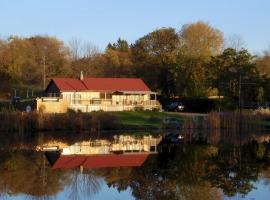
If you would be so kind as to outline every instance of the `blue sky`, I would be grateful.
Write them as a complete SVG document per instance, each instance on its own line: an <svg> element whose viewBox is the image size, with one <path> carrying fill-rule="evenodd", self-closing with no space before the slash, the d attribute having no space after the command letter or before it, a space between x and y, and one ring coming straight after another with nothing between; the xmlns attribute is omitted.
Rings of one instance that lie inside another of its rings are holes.
<svg viewBox="0 0 270 200"><path fill-rule="evenodd" d="M179 31L182 25L200 20L207 22L212 26L219 29L224 33L225 37L234 34L241 35L248 49L253 53L259 53L266 49L269 49L270 43L270 0L132 0L45 0L0 0L0 36L5 37L11 35L17 35L25 37L38 34L54 36L67 42L73 37L79 38L84 41L89 41L95 44L102 50L110 42L116 41L118 37L125 39L132 42L157 28L166 27L172 27Z"/></svg>

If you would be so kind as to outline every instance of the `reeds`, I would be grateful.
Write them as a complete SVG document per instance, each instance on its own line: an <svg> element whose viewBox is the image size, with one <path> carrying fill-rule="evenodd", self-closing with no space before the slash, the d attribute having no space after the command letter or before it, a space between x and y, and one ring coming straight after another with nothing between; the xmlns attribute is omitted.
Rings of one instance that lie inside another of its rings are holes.
<svg viewBox="0 0 270 200"><path fill-rule="evenodd" d="M264 127L262 126L263 116L259 115L247 113L241 114L238 112L234 112L218 113L214 112L202 117L194 117L186 119L183 125L183 130L184 138L186 135L186 141L203 141L212 144L217 144L221 142L235 144L240 144L249 141L254 138L254 135L262 133Z"/></svg>
<svg viewBox="0 0 270 200"><path fill-rule="evenodd" d="M76 131L78 132L87 130L92 131L97 131L100 129L104 130L111 129L113 130L118 128L121 125L116 117L108 113L76 113L54 114L46 114L33 112L29 113L16 111L2 111L0 114L0 132L14 132L21 133L37 131Z"/></svg>

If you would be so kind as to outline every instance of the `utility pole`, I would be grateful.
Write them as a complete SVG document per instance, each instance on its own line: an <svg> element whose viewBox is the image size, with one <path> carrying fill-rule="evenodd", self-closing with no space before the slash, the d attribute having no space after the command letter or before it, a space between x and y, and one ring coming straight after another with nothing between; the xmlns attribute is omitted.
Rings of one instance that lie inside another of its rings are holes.
<svg viewBox="0 0 270 200"><path fill-rule="evenodd" d="M241 152L242 144L242 112L241 97L241 91L242 79L242 75L240 70L239 77L239 95L238 99L239 98L238 102L239 112L239 145L240 143L239 151L240 171L242 167L242 154L241 156L242 150Z"/></svg>
<svg viewBox="0 0 270 200"><path fill-rule="evenodd" d="M242 78L241 72L240 71L239 78L239 89L238 94L239 98L238 96L239 100L238 101L238 106L240 114L241 114L241 92Z"/></svg>
<svg viewBox="0 0 270 200"><path fill-rule="evenodd" d="M43 55L43 93L45 91L46 87L46 66L45 59L45 55Z"/></svg>

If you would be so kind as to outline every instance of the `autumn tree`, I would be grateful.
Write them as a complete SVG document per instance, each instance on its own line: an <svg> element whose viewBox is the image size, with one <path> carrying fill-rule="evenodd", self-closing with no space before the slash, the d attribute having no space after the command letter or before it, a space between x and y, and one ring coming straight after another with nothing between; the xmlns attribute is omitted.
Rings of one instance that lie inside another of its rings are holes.
<svg viewBox="0 0 270 200"><path fill-rule="evenodd" d="M0 40L0 78L1 82L0 87L0 98L6 98L11 85L11 78L6 65L4 65L6 61L5 60L6 58L3 53L7 47L7 42L3 40Z"/></svg>
<svg viewBox="0 0 270 200"><path fill-rule="evenodd" d="M174 82L172 74L172 70L175 66L177 49L179 39L175 29L171 28L161 28L163 29L158 29L146 35L135 42L131 47L133 60L136 66L138 66L136 72L137 76L143 77L146 82L151 86L153 90L157 90L168 97L174 94Z"/></svg>
<svg viewBox="0 0 270 200"><path fill-rule="evenodd" d="M256 61L257 66L260 73L260 74L265 75L267 74L270 75L270 52L269 50L265 50L267 51L264 51L263 55L258 57Z"/></svg>
<svg viewBox="0 0 270 200"><path fill-rule="evenodd" d="M104 66L104 75L106 76L119 77L130 77L134 75L134 65L131 57L131 53L129 45L127 41L120 38L119 38L116 43L110 44L110 42L107 46L104 56L106 60L106 66Z"/></svg>
<svg viewBox="0 0 270 200"><path fill-rule="evenodd" d="M26 40L30 42L32 49L31 48L33 55L33 61L35 61L36 66L32 66L35 67L43 67L44 64L46 68L46 78L49 79L50 77L59 76L65 76L70 74L69 61L69 52L67 47L65 47L63 42L58 40L58 39L52 37L48 37L37 36L26 39Z"/></svg>
<svg viewBox="0 0 270 200"><path fill-rule="evenodd" d="M223 33L217 29L216 29L212 27L208 24L204 22L199 21L199 22L184 25L180 31L179 33L180 41L180 47L182 52L187 55L191 57L198 57L206 59L208 59L212 56L214 56L220 54L222 49L224 40L223 37Z"/></svg>
<svg viewBox="0 0 270 200"><path fill-rule="evenodd" d="M212 27L208 24L203 22L198 22L196 23L184 25L178 34L179 39L179 43L177 51L177 65L175 69L173 74L175 80L177 80L176 88L176 92L178 95L189 96L207 96L207 92L209 88L208 74L208 70L206 66L212 56L216 56L221 52L223 45L223 36L222 32Z"/></svg>
<svg viewBox="0 0 270 200"><path fill-rule="evenodd" d="M70 74L69 63L69 52L62 41L52 37L42 36L35 36L28 38L10 37L4 46L2 45L0 52L0 70L5 72L9 76L11 77L11 81L16 84L24 84L31 85L42 86L43 82L42 83L44 70L45 67L46 79L48 83L49 78L55 76L64 76Z"/></svg>
<svg viewBox="0 0 270 200"><path fill-rule="evenodd" d="M129 45L127 41L123 39L119 38L118 38L117 42L112 44L110 42L107 46L107 50L109 49L116 50L122 52L128 52L129 50Z"/></svg>
<svg viewBox="0 0 270 200"><path fill-rule="evenodd" d="M88 76L102 76L103 72L103 67L105 66L106 60L103 53L101 53L97 46L90 42L82 42L80 39L76 38L71 38L73 39L69 42L69 46L71 54L71 63L70 65L73 73L72 77L78 77L80 73L82 70L84 74Z"/></svg>

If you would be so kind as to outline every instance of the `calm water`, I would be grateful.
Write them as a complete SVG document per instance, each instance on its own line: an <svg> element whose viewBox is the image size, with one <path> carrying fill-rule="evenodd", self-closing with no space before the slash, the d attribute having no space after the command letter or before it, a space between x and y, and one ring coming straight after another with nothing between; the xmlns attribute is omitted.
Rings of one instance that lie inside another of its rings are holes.
<svg viewBox="0 0 270 200"><path fill-rule="evenodd" d="M0 138L0 199L16 200L27 199L113 199L118 200L123 199L185 199L189 200L206 199L232 199L265 200L270 198L270 143L249 142L241 146L237 143L231 144L213 145L202 142L192 142L184 141L173 135L169 135L166 139L163 138L164 134L136 133L123 133L90 133L86 134L64 133L50 133L26 135L1 133Z"/></svg>

